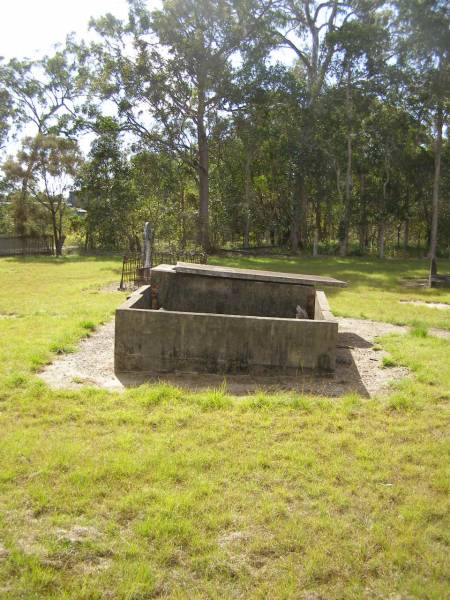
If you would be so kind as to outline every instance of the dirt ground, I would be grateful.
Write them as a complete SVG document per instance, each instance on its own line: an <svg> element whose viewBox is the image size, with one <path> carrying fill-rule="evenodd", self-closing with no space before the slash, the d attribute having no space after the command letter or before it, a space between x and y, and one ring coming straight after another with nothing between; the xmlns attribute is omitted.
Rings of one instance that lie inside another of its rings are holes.
<svg viewBox="0 0 450 600"><path fill-rule="evenodd" d="M307 373L294 377L255 377L248 375L230 376L199 374L175 374L159 376L152 379L134 377L117 379L113 371L114 321L105 324L89 337L81 342L78 351L58 358L41 372L40 377L53 388L79 388L83 386L94 386L112 390L120 390L147 382L164 381L191 390L197 390L220 387L225 381L229 393L239 395L265 390L269 391L292 390L309 394L338 397L354 391L368 398L386 392L390 383L408 375L408 369L401 367L382 368L382 360L388 354L374 345L375 338L391 333L404 334L409 328L368 320L339 318L339 329L336 371L332 374L318 375ZM450 332L439 330L431 330L429 334L450 338Z"/></svg>

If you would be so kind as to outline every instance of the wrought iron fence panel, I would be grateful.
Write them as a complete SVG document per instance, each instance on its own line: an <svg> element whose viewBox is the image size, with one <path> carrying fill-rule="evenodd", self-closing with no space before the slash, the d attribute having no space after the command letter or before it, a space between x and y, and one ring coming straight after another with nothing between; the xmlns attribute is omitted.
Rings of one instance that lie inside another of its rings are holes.
<svg viewBox="0 0 450 600"><path fill-rule="evenodd" d="M126 289L135 288L146 283L150 283L150 270L145 270L143 262L143 258L141 253L127 253L123 259L122 272L120 285L120 289ZM199 251L178 252L166 251L153 251L151 255L151 267L155 266L159 264L175 264L178 262L183 262L207 264L207 257L206 253Z"/></svg>

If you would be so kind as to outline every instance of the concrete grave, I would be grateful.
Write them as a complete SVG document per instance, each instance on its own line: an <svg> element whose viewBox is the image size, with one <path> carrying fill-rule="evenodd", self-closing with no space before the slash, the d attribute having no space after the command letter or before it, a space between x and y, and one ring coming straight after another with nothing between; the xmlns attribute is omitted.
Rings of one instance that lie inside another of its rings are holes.
<svg viewBox="0 0 450 600"><path fill-rule="evenodd" d="M316 285L345 286L344 282L329 278L181 263L175 265L161 265L151 270L151 285L140 288L116 311L115 330L115 372L120 373L148 373L183 372L287 374L298 374L304 369L334 370L338 325L331 312L324 292L316 289Z"/></svg>

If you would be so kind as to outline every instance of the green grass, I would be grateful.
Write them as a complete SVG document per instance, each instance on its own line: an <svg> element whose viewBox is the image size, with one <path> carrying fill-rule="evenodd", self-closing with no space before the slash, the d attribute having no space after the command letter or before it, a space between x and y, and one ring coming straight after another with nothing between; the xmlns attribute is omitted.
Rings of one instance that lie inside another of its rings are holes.
<svg viewBox="0 0 450 600"><path fill-rule="evenodd" d="M449 341L413 333L417 327L446 326L444 313L425 308L409 322L417 321L411 335L386 337L378 342L395 364L408 366L413 376L399 382L388 397L366 400L353 395L337 400L285 394L232 397L224 387L195 395L164 384L145 386L121 394L86 388L82 391L52 391L33 374L55 351L68 352L101 322L109 318L121 297L98 289L118 278L119 261L69 258L60 260L0 260L0 469L0 597L73 599L222 598L298 599L417 598L442 599L449 594L448 459ZM400 272L423 274L413 260L395 266L374 261L369 268L349 259L332 267L329 260L315 261L309 270L352 280L352 286L332 296L332 308L357 316L400 318L406 305L386 307L387 299L403 298L397 279ZM296 262L271 261L271 267L294 271ZM446 299L443 292L414 290L414 294ZM269 267L267 263L244 260L240 265ZM298 271L307 271L304 262L298 262Z"/></svg>
<svg viewBox="0 0 450 600"><path fill-rule="evenodd" d="M309 257L299 258L219 258L213 257L210 262L230 266L332 276L348 282L348 287L344 289L327 288L326 292L333 312L338 316L354 317L377 320L403 325L414 325L419 321L430 327L450 329L450 311L433 309L424 306L401 303L401 301L418 300L429 302L450 303L450 289L405 287L405 281L427 277L428 261L416 259L412 260L387 259L383 261L372 258L326 258L314 259ZM441 272L450 273L450 260L440 259L439 266Z"/></svg>

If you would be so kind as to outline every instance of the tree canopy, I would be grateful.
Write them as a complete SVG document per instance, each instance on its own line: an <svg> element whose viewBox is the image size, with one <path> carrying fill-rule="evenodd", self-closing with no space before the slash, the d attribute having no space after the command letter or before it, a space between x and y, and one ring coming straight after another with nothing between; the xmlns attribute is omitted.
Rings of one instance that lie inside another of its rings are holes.
<svg viewBox="0 0 450 600"><path fill-rule="evenodd" d="M85 218L72 220L72 232L87 249L102 248L138 250L143 220L152 220L160 245L183 247L200 245L206 250L226 246L278 245L296 251L377 253L381 257L394 251L428 253L435 273L437 255L448 252L450 237L448 116L449 112L449 15L444 0L335 0L328 2L317 0L165 0L153 11L144 0L129 0L129 17L122 21L110 13L90 23L97 38L90 43L70 37L65 48L34 62L20 58L0 63L0 145L26 137L16 158L4 156L1 192L3 211L10 211L10 218L0 218L0 226L24 232L37 217L32 207L44 193L35 187L43 149L55 146L63 154L64 140L73 144L89 136L91 148L68 169L78 204L86 211ZM57 236L50 217L47 227Z"/></svg>

